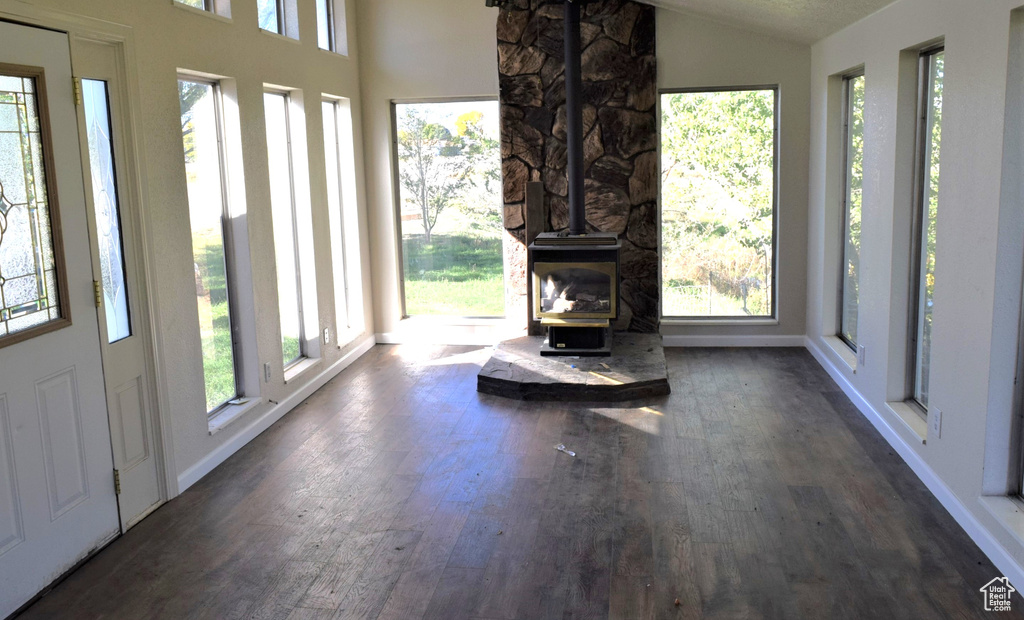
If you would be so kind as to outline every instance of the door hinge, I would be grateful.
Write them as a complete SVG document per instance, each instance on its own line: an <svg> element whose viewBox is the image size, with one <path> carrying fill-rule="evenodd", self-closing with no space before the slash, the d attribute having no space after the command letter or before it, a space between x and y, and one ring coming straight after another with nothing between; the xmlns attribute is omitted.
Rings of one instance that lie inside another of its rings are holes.
<svg viewBox="0 0 1024 620"><path fill-rule="evenodd" d="M93 283L95 304L98 309L102 306L102 301L103 297L102 292L102 287L100 282L94 279Z"/></svg>
<svg viewBox="0 0 1024 620"><path fill-rule="evenodd" d="M115 494L119 496L121 493L121 487L120 474L119 470L115 469L113 470L114 478Z"/></svg>
<svg viewBox="0 0 1024 620"><path fill-rule="evenodd" d="M73 88L75 104L79 106L83 105L83 99L82 90L81 79L77 77L73 77Z"/></svg>

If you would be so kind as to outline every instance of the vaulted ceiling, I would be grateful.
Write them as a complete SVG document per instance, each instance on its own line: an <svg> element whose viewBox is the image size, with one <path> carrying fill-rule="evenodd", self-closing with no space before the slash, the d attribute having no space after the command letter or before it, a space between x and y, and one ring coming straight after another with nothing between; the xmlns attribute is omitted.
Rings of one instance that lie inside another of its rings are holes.
<svg viewBox="0 0 1024 620"><path fill-rule="evenodd" d="M645 0L650 4L668 9L682 10L747 29L764 32L802 43L812 43L849 25L893 2L895 0Z"/></svg>

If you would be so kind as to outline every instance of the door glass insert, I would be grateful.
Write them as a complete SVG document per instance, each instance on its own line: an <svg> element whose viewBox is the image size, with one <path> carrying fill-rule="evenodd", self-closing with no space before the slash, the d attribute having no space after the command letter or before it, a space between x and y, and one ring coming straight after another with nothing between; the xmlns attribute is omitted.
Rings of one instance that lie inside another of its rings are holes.
<svg viewBox="0 0 1024 620"><path fill-rule="evenodd" d="M37 96L36 77L0 74L0 339L62 318L58 287L58 278L51 227L51 216L45 177L43 146L44 137L40 120L40 100Z"/></svg>
<svg viewBox="0 0 1024 620"><path fill-rule="evenodd" d="M113 343L131 336L131 329L125 277L123 246L114 161L108 92L106 82L98 80L82 79L82 90L88 141L94 211L97 229L97 239L102 281L103 303L106 319L108 343Z"/></svg>
<svg viewBox="0 0 1024 620"><path fill-rule="evenodd" d="M615 263L543 263L537 262L534 267L534 275L539 287L537 299L539 315L549 317L614 318L615 312L613 301L615 294Z"/></svg>

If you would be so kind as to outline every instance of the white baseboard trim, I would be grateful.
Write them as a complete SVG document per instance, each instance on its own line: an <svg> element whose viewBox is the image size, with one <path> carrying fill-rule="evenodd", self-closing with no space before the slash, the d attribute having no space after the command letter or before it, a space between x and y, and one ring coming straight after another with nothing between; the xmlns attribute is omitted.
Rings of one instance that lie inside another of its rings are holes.
<svg viewBox="0 0 1024 620"><path fill-rule="evenodd" d="M663 343L665 347L805 347L805 336L801 335L667 335L663 334Z"/></svg>
<svg viewBox="0 0 1024 620"><path fill-rule="evenodd" d="M374 337L367 335L357 346L339 360L311 379L303 386L232 437L198 462L187 469L178 476L179 492L183 492L264 431L343 370L368 351L376 344Z"/></svg>
<svg viewBox="0 0 1024 620"><path fill-rule="evenodd" d="M913 447L904 440L879 411L873 407L832 363L824 351L808 336L804 345L860 411L896 451L955 520L1001 572L1019 590L1024 587L1024 570L1006 549L960 500L923 459ZM986 584L967 584L979 588Z"/></svg>

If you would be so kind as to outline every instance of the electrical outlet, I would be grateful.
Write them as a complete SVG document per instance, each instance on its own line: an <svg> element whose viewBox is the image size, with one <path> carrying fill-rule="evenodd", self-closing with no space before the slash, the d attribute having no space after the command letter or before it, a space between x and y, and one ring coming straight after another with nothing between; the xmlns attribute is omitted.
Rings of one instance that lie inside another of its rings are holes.
<svg viewBox="0 0 1024 620"><path fill-rule="evenodd" d="M866 345L859 345L857 353L857 366L864 366L866 358Z"/></svg>
<svg viewBox="0 0 1024 620"><path fill-rule="evenodd" d="M323 342L325 345L330 343L330 335L329 328L325 327L323 331Z"/></svg>
<svg viewBox="0 0 1024 620"><path fill-rule="evenodd" d="M269 382L271 378L271 367L270 363L265 363L264 366L264 372L265 382Z"/></svg>
<svg viewBox="0 0 1024 620"><path fill-rule="evenodd" d="M931 429L933 437L937 439L941 438L942 416L942 411L937 408L932 408L929 413L931 418Z"/></svg>

